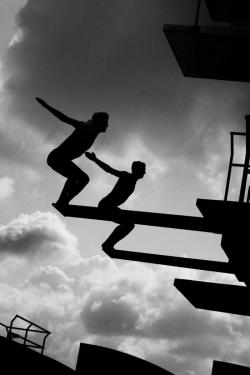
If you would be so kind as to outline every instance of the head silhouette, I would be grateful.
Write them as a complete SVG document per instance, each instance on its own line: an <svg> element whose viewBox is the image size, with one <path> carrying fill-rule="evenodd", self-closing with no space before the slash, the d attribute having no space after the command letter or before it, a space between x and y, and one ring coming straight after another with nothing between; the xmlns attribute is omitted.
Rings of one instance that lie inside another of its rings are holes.
<svg viewBox="0 0 250 375"><path fill-rule="evenodd" d="M92 115L92 122L95 127L101 132L105 132L109 124L108 123L109 117L108 113L104 112L97 112Z"/></svg>
<svg viewBox="0 0 250 375"><path fill-rule="evenodd" d="M141 178L145 175L146 171L146 164L144 162L138 161L134 161L132 164L132 174L133 174L139 178Z"/></svg>

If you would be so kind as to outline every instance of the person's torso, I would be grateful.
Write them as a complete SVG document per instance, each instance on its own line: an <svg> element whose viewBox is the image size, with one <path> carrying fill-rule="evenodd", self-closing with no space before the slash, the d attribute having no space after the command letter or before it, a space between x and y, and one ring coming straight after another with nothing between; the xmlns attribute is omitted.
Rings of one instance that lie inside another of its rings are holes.
<svg viewBox="0 0 250 375"><path fill-rule="evenodd" d="M71 135L68 137L56 148L57 152L66 157L66 158L71 160L79 157L86 151L91 147L96 138L98 134L95 130L88 125L82 124L84 125L81 125L73 131Z"/></svg>
<svg viewBox="0 0 250 375"><path fill-rule="evenodd" d="M102 200L103 203L114 206L118 206L125 202L134 191L137 180L132 174L124 171L121 177L120 176L116 184L110 193L105 197Z"/></svg>

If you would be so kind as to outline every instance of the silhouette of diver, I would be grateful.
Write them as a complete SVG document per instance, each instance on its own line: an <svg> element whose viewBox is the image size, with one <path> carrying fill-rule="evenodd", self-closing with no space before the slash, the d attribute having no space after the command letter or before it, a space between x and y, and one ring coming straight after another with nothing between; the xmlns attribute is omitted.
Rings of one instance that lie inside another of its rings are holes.
<svg viewBox="0 0 250 375"><path fill-rule="evenodd" d="M97 112L93 114L92 119L85 122L70 118L56 109L52 107L43 100L39 98L35 98L40 104L60 120L68 124L72 125L75 129L71 135L60 145L50 153L47 159L47 164L54 170L63 176L67 178L67 180L57 202L52 204L55 207L68 205L73 198L82 191L89 181L88 175L84 172L72 161L80 156L91 147L99 133L107 131L109 115L105 112Z"/></svg>
<svg viewBox="0 0 250 375"><path fill-rule="evenodd" d="M118 177L118 180L114 187L112 191L99 202L98 207L105 212L111 214L114 219L113 221L120 224L119 226L114 229L114 230L108 238L102 245L103 251L113 249L115 244L122 239L127 235L133 230L135 226L118 206L125 202L133 192L136 184L139 179L143 178L146 172L146 164L140 161L133 161L131 169L132 173L117 170L111 167L96 157L95 153L86 152L85 155L87 158L93 161L106 172Z"/></svg>

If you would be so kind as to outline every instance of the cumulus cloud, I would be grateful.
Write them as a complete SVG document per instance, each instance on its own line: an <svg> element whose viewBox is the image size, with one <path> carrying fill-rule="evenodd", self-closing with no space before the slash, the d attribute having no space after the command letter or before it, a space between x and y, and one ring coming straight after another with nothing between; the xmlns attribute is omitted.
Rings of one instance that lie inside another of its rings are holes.
<svg viewBox="0 0 250 375"><path fill-rule="evenodd" d="M93 287L86 295L81 316L85 327L89 332L96 337L96 343L102 344L103 337L115 337L108 341L108 346L125 350L130 353L134 352L140 357L150 360L159 365L163 365L163 358L169 359L164 362L164 367L170 371L181 374L198 374L201 369L204 374L210 374L213 359L225 358L229 360L241 361L240 357L233 351L232 344L234 339L238 339L239 345L243 345L241 335L235 334L241 319L228 315L196 310L176 292L172 285L175 271L168 268L161 267L157 269L141 265L126 264L119 269L119 273L113 273L111 277L103 280L93 280Z"/></svg>
<svg viewBox="0 0 250 375"><path fill-rule="evenodd" d="M0 254L2 257L11 256L24 257L28 260L37 259L37 257L46 260L47 257L51 262L54 257L59 256L62 262L69 261L70 258L72 261L76 260L79 256L77 248L77 239L66 228L60 219L54 213L43 213L38 211L31 214L21 214L18 218L14 219L8 224L0 227Z"/></svg>
<svg viewBox="0 0 250 375"><path fill-rule="evenodd" d="M8 177L2 177L4 178L0 178L0 200L3 200L9 198L14 192L14 186L15 182L12 178Z"/></svg>
<svg viewBox="0 0 250 375"><path fill-rule="evenodd" d="M24 281L15 286L1 283L0 291L1 321L7 323L13 315L17 313L52 331L47 343L46 354L73 367L74 368L80 341L102 345L127 352L155 363L176 374L185 375L202 373L207 375L211 373L212 361L216 359L237 362L241 364L250 365L247 357L250 327L247 318L219 313L195 310L173 286L173 281L176 276L180 277L180 272L171 267L149 266L130 262L117 265L107 257L96 256L88 259L83 259L78 264L66 266L63 270L56 266L46 265L38 267L29 273ZM181 271L181 276L199 278L199 272Z"/></svg>
<svg viewBox="0 0 250 375"><path fill-rule="evenodd" d="M70 278L66 275L64 271L55 266L48 265L46 266L41 266L34 270L30 276L25 280L24 285L26 287L30 285L35 286L40 286L45 285L49 286L52 290L57 290L61 288L65 288L67 286L72 284L74 280L74 279Z"/></svg>

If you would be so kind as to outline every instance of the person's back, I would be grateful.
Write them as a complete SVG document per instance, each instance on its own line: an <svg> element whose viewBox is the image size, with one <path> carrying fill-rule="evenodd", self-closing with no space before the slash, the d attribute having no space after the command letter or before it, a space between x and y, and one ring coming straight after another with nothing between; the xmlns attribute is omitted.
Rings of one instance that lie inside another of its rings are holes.
<svg viewBox="0 0 250 375"><path fill-rule="evenodd" d="M59 153L65 159L72 160L79 157L87 150L92 146L95 140L99 133L95 127L93 126L90 120L85 123L79 121L79 126L75 128L75 130L55 149L57 153Z"/></svg>
<svg viewBox="0 0 250 375"><path fill-rule="evenodd" d="M134 175L131 173L124 171L122 171L118 180L111 192L105 197L100 201L99 205L104 203L111 206L119 206L125 202L134 191L138 178Z"/></svg>

